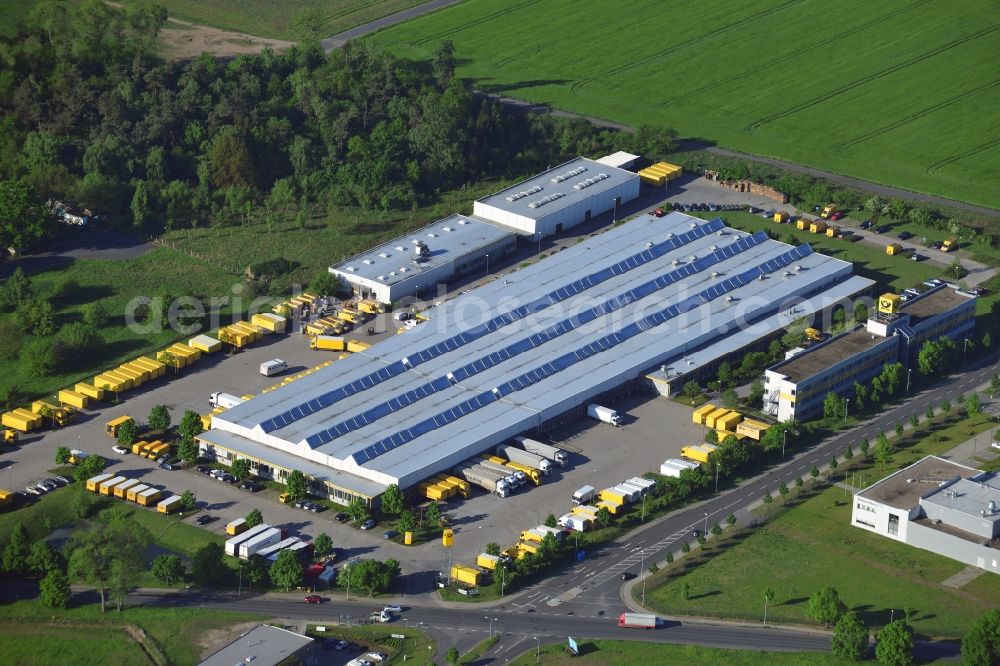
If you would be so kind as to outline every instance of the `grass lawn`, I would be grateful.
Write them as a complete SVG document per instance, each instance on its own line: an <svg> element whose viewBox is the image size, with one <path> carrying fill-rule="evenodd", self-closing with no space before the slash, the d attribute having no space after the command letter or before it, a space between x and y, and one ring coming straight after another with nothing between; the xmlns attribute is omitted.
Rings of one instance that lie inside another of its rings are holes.
<svg viewBox="0 0 1000 666"><path fill-rule="evenodd" d="M333 625L308 625L306 635L323 638L331 637L357 643L367 650L378 650L386 653L392 663L413 662L417 664L434 664L437 651L437 642L421 630L396 626L389 627L375 624L346 627ZM405 635L405 639L392 638L392 634ZM319 631L316 627L324 627L324 631ZM356 621L363 618L355 618Z"/></svg>
<svg viewBox="0 0 1000 666"><path fill-rule="evenodd" d="M137 506L117 500L114 506L122 508L129 512L129 519L147 528L157 546L191 557L201 548L210 543L224 544L225 540L223 536L207 531L187 522L183 521L180 514L170 515L159 514L156 510ZM228 557L223 560L235 569L235 559Z"/></svg>
<svg viewBox="0 0 1000 666"><path fill-rule="evenodd" d="M581 9L573 0L471 0L379 32L367 38L372 44L412 58L430 59L443 39L455 42L459 76L471 79L479 89L630 124L674 126L683 136L697 137L731 148L999 208L1000 153L996 131L1000 86L993 65L1000 40L992 2L883 4L835 0L820 2L748 0L743 2L663 3L656 0L625 0ZM627 48L581 48L582 44L627 44Z"/></svg>
<svg viewBox="0 0 1000 666"><path fill-rule="evenodd" d="M298 268L280 278L275 287L287 291L294 284L306 284L330 266L366 249L442 218L454 212L468 211L474 199L500 189L503 185L493 182L486 182L460 191L445 193L439 203L412 211L366 211L359 209L339 209L325 216L311 219L302 228L290 220L267 224L176 230L165 233L160 239L170 247L194 254L214 264L225 266L234 274L241 274L251 263L280 256L299 263Z"/></svg>
<svg viewBox="0 0 1000 666"><path fill-rule="evenodd" d="M876 280L880 289L892 288L896 292L941 275L940 267L925 262L914 262L905 257L896 257L885 254L884 250L858 241L852 242L846 239L833 238L796 229L794 224L777 224L760 216L741 211L727 212L717 213L692 213L700 218L711 219L720 216L731 227L749 232L765 230L777 234L778 240L787 242L789 234L798 241L809 243L814 251L846 261L854 262L855 274Z"/></svg>
<svg viewBox="0 0 1000 666"><path fill-rule="evenodd" d="M50 375L37 374L22 357L18 362L4 362L4 371L0 376L0 397L14 386L19 393L31 397L50 396L65 387L144 354L155 352L174 341L188 337L168 328L158 332L132 331L125 324L125 314L128 303L138 296L155 296L165 292L177 296L193 296L197 298L232 295L231 286L238 283L237 278L194 258L165 248L158 248L141 257L129 260L77 260L65 266L29 275L35 295L52 302L56 328L81 319L83 306L91 302L100 302L109 314L107 324L98 330L104 342L96 352L57 369ZM80 288L61 296L62 286L74 280ZM15 322L15 313L0 313L0 322ZM14 345L14 353L31 338L27 335L17 344L8 340L4 345ZM228 313L228 306L221 310Z"/></svg>
<svg viewBox="0 0 1000 666"><path fill-rule="evenodd" d="M295 41L296 37L292 22L297 12L306 9L317 9L322 17L319 27L322 37L332 36L346 30L421 4L424 0L288 0L277 2L270 0L215 0L207 3L194 0L162 0L161 4L167 8L170 17L223 29L243 32L251 35Z"/></svg>
<svg viewBox="0 0 1000 666"><path fill-rule="evenodd" d="M250 614L191 608L164 609L139 607L126 609L122 612L110 611L102 615L98 605L90 604L65 610L49 608L36 601L20 601L0 606L0 633L4 638L0 643L0 664L43 664L66 663L66 655L71 654L73 664L149 664L150 660L136 641L122 629L127 625L140 628L148 634L153 648L165 654L170 663L183 664L197 663L200 658L200 638L205 632L259 617Z"/></svg>
<svg viewBox="0 0 1000 666"><path fill-rule="evenodd" d="M637 664L684 664L688 666L714 666L721 663L730 666L837 666L857 663L820 653L784 652L763 652L744 650L732 650L668 644L639 642L641 635L634 640L577 640L581 655L573 658L564 651L564 643L546 646L541 649L537 663L573 666L579 665L610 666L633 666ZM536 650L532 648L512 662L512 666L528 666L536 663Z"/></svg>
<svg viewBox="0 0 1000 666"><path fill-rule="evenodd" d="M647 605L664 614L701 615L759 621L763 614L762 590L770 587L777 593L767 612L773 622L812 623L806 613L808 597L822 584L835 587L848 607L858 611L872 627L887 624L891 610L911 609L911 622L918 633L935 636L958 637L984 612L1000 606L1000 582L987 573L958 590L942 586L941 582L964 568L964 564L851 527L851 499L843 488L827 487L781 514L765 526L709 548L701 564L678 562L654 576L655 588L646 590ZM907 433L894 454L889 469L879 470L864 463L855 469L864 485L930 454L941 453L992 425L983 418L948 421L939 415L931 425L921 425L914 434ZM681 582L688 582L691 597L682 599Z"/></svg>

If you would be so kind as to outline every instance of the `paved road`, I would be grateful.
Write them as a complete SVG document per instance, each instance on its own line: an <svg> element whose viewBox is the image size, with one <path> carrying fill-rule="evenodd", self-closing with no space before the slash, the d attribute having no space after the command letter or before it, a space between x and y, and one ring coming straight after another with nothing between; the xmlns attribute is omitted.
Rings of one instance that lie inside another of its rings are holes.
<svg viewBox="0 0 1000 666"><path fill-rule="evenodd" d="M19 258L4 260L0 265L0 279L6 278L18 267L30 274L55 268L62 268L79 259L127 260L141 256L153 249L153 245L142 241L133 236L109 229L92 228L77 229L37 252Z"/></svg>
<svg viewBox="0 0 1000 666"><path fill-rule="evenodd" d="M460 0L431 0L431 1L348 30L332 36L321 41L323 48L327 52L340 48L348 41L371 33L383 28L397 24L457 3Z"/></svg>

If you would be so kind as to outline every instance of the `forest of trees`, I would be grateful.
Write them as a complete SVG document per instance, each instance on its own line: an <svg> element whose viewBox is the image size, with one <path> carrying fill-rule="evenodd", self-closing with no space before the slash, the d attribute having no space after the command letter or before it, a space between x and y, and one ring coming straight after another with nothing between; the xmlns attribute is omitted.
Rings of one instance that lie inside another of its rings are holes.
<svg viewBox="0 0 1000 666"><path fill-rule="evenodd" d="M206 54L190 62L168 62L157 56L157 36L167 17L162 6L129 4L118 10L98 0L77 3L43 0L22 20L17 36L0 44L0 245L28 245L37 233L39 203L51 198L70 202L144 234L192 226L244 224L300 214L305 205L408 209L434 200L439 193L484 178L514 177L554 165L573 155L623 149L652 155L672 149L675 132L645 127L632 135L594 127L589 122L515 113L489 98L473 93L471 83L454 77L455 55L451 42L443 42L429 64L401 60L354 42L326 56L315 38L279 54L269 51L224 62Z"/></svg>

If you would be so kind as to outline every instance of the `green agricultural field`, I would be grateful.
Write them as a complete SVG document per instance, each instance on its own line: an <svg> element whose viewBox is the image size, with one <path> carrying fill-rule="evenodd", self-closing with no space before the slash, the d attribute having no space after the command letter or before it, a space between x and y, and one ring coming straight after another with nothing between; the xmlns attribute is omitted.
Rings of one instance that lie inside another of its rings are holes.
<svg viewBox="0 0 1000 666"><path fill-rule="evenodd" d="M346 30L413 7L427 0L285 0L278 2L271 0L213 0L207 3L196 0L161 0L158 4L165 6L171 17L190 22L265 37L292 40L296 38L292 26L292 20L299 11L306 9L317 9L323 18L319 26L324 37L334 35Z"/></svg>
<svg viewBox="0 0 1000 666"><path fill-rule="evenodd" d="M726 147L835 171L870 180L1000 208L1000 112L1000 82L994 65L1000 48L1000 20L991 1L859 3L855 0L742 0L735 2L665 3L655 0L581 4L572 0L469 0L455 6L375 33L368 41L404 56L429 59L443 39L455 42L459 75L473 80L477 88L634 125L656 124L674 127L684 136L704 139Z"/></svg>

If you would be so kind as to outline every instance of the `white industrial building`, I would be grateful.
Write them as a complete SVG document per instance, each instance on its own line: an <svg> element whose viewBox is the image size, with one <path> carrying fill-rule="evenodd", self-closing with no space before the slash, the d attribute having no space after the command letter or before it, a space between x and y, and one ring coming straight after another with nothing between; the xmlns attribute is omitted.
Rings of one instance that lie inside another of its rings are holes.
<svg viewBox="0 0 1000 666"><path fill-rule="evenodd" d="M313 478L313 489L343 503L355 497L374 500L389 483L409 487L511 438L582 410L589 400L603 400L662 364L736 336L773 334L788 323L776 315L794 310L807 299L821 308L825 291L834 301L871 283L852 275L852 264L812 252L809 245L794 247L768 238L764 232L749 234L726 227L721 219L705 221L678 212L659 218L646 214L428 311L429 322L214 416L211 429L197 436L204 454L228 462L247 457L258 476L282 478L293 468Z"/></svg>
<svg viewBox="0 0 1000 666"><path fill-rule="evenodd" d="M1000 483L996 474L984 472L934 456L929 456L856 493L852 514L852 524L856 527L996 573L1000 573Z"/></svg>
<svg viewBox="0 0 1000 666"><path fill-rule="evenodd" d="M560 233L637 197L640 190L640 176L632 172L582 157L578 157L565 163L487 197L474 201L473 214L501 225L523 235L545 237Z"/></svg>
<svg viewBox="0 0 1000 666"><path fill-rule="evenodd" d="M512 232L476 218L455 214L330 267L329 271L348 285L355 296L362 298L372 298L387 305L408 297L433 296L439 284L446 283L454 277L485 270L490 259L496 262L516 249L516 235Z"/></svg>

